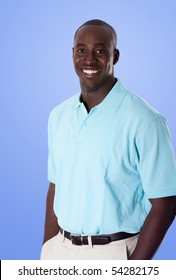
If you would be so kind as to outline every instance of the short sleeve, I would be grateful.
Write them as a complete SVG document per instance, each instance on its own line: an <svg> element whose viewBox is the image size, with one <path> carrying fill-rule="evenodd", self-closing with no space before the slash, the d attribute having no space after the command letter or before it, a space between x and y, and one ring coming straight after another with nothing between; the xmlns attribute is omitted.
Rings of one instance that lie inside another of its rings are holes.
<svg viewBox="0 0 176 280"><path fill-rule="evenodd" d="M48 175L47 177L49 181L50 182L55 184L56 173L56 169L54 160L53 145L53 116L52 111L49 117L48 124Z"/></svg>
<svg viewBox="0 0 176 280"><path fill-rule="evenodd" d="M163 197L172 196L176 195L176 162L173 148L168 128L165 120L159 117L149 123L139 134L136 139L136 149L137 167L142 183L145 192L148 198L156 198Z"/></svg>

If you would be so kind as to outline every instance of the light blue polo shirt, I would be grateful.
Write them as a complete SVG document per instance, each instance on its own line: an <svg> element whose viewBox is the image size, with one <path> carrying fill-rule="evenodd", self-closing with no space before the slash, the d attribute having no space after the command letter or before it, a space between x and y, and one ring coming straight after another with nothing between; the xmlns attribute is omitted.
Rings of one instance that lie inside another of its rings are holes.
<svg viewBox="0 0 176 280"><path fill-rule="evenodd" d="M148 199L176 195L176 164L174 153L165 119L141 99L125 89L119 80L102 102L87 113L84 104L80 102L80 93L67 100L53 109L49 117L48 130L49 157L48 162L48 180L56 185L54 209L59 225L65 230L77 234L108 234L123 231L132 233L139 232L150 209L151 205Z"/></svg>

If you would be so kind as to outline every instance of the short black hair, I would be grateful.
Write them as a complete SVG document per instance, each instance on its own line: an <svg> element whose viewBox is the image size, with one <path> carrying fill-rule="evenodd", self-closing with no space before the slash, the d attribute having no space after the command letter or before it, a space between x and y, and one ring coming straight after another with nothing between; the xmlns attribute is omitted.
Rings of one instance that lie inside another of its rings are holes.
<svg viewBox="0 0 176 280"><path fill-rule="evenodd" d="M78 31L83 27L89 25L102 26L108 29L111 33L114 43L114 44L116 48L117 42L117 35L115 30L111 25L106 22L99 19L94 19L87 21L80 26L76 31L74 36L74 40L76 36Z"/></svg>

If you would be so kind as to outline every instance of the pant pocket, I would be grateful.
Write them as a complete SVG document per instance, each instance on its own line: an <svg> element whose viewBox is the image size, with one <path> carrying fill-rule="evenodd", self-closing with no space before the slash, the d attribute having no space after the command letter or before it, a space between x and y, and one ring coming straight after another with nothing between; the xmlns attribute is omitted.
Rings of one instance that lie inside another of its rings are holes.
<svg viewBox="0 0 176 280"><path fill-rule="evenodd" d="M53 253L55 250L57 246L56 247L57 243L57 235L55 236L44 243L42 247L41 252L40 259L43 260L52 259L53 257Z"/></svg>
<svg viewBox="0 0 176 280"><path fill-rule="evenodd" d="M127 259L129 259L129 258L132 254L136 246L138 240L139 234L133 237L129 238L128 242L126 243L127 251Z"/></svg>

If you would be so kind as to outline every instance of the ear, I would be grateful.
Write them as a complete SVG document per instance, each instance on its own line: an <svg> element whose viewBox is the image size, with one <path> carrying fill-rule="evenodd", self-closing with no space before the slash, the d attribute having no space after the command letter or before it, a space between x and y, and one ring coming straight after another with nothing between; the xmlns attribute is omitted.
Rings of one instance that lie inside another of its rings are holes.
<svg viewBox="0 0 176 280"><path fill-rule="evenodd" d="M119 50L117 49L115 49L114 52L114 56L113 63L114 65L118 62L120 54Z"/></svg>
<svg viewBox="0 0 176 280"><path fill-rule="evenodd" d="M74 56L74 47L72 47L72 59Z"/></svg>

